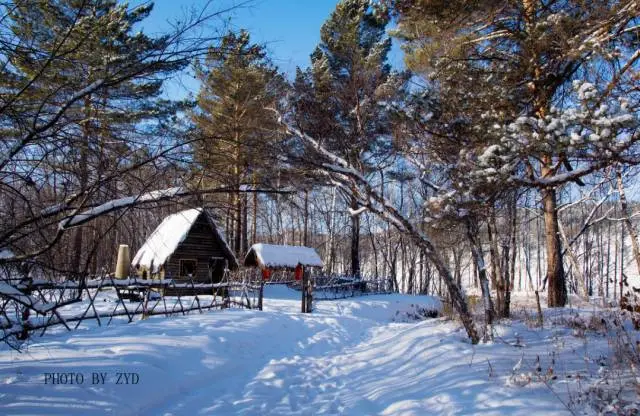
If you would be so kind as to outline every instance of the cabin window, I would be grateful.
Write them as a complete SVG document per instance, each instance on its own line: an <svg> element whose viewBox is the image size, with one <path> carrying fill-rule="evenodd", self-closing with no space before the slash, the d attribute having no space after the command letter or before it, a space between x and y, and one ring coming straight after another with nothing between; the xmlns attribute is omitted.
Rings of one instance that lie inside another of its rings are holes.
<svg viewBox="0 0 640 416"><path fill-rule="evenodd" d="M188 259L181 259L180 262L180 276L183 277L195 277L196 273L197 262L196 260Z"/></svg>

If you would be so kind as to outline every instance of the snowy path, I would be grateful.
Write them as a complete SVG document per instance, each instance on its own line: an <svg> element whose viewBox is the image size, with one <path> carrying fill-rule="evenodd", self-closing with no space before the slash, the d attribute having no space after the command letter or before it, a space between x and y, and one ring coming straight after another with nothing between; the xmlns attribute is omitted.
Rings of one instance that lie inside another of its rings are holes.
<svg viewBox="0 0 640 416"><path fill-rule="evenodd" d="M202 414L280 415L335 414L365 415L370 414L527 414L569 414L565 406L545 384L539 383L523 387L511 386L507 379L511 369L521 356L522 349L496 344L471 347L455 324L438 319L409 323L391 322L397 311L409 311L415 302L430 302L429 298L394 295L376 296L319 303L311 316L298 313L299 303L287 290L271 288L264 311L226 311L166 319L152 319L131 324L58 335L34 341L25 355L0 350L0 414L139 414L162 415ZM44 372L71 371L84 374L85 382L79 385L44 385ZM550 340L536 333L528 336L527 355L545 357L550 352ZM116 385L114 377L118 371L135 372L141 380L135 385ZM92 372L105 372L111 379L100 385L90 384ZM581 343L563 345L563 350L576 352ZM495 373L489 370L488 359Z"/></svg>
<svg viewBox="0 0 640 416"><path fill-rule="evenodd" d="M284 358L271 360L242 388L225 397L211 397L211 389L205 387L174 406L153 409L156 414L184 414L201 412L215 414L270 415L293 414L307 415L318 414L386 415L405 414L520 414L524 415L569 414L561 403L543 386L527 391L520 391L521 397L514 397L515 390L504 387L504 379L489 380L486 362L472 365L473 349L463 343L443 345L443 339L449 336L452 328L438 320L417 324L390 324L373 330L356 345L342 349L328 350L326 354L311 356L292 355ZM514 361L510 356L506 361L511 366Z"/></svg>

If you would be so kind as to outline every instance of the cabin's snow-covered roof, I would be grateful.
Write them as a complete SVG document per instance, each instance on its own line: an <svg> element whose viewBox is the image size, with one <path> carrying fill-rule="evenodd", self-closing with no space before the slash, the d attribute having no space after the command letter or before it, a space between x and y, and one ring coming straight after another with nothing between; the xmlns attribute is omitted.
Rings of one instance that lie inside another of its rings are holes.
<svg viewBox="0 0 640 416"><path fill-rule="evenodd" d="M195 208L186 210L170 215L164 219L160 225L156 228L136 254L132 262L134 266L141 266L149 268L153 272L157 272L160 266L162 266L171 254L175 251L178 246L186 237L189 231L202 211L200 208Z"/></svg>
<svg viewBox="0 0 640 416"><path fill-rule="evenodd" d="M303 266L322 267L323 265L322 260L316 251L312 248L301 246L275 245L269 244L254 244L250 249L245 259L245 265L257 265L260 267L278 267L295 268L300 262ZM251 260L255 257L255 263Z"/></svg>

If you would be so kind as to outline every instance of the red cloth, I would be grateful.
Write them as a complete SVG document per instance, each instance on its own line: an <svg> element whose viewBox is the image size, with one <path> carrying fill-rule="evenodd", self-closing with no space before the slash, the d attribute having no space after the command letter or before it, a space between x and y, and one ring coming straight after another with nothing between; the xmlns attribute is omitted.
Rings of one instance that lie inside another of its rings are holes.
<svg viewBox="0 0 640 416"><path fill-rule="evenodd" d="M301 264L298 264L295 269L295 280L301 280L302 278L303 273L303 269Z"/></svg>
<svg viewBox="0 0 640 416"><path fill-rule="evenodd" d="M266 269L266 268L262 270L262 276L263 280L269 280L271 276L271 272L270 269Z"/></svg>

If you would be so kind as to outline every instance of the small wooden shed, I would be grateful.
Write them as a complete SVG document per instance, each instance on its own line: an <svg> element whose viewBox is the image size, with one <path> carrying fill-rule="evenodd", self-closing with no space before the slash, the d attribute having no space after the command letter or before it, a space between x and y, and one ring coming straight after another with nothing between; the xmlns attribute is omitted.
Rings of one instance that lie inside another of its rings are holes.
<svg viewBox="0 0 640 416"><path fill-rule="evenodd" d="M238 262L236 258L210 214L204 208L195 208L174 213L165 218L149 237L133 258L132 265L142 277L179 279L184 278L190 278L195 281L216 283L221 281L226 266L231 270L238 269Z"/></svg>
<svg viewBox="0 0 640 416"><path fill-rule="evenodd" d="M244 260L244 266L252 267L275 269L295 269L298 263L305 267L323 267L323 262L315 249L309 247L299 246L264 244L254 244L249 250Z"/></svg>

